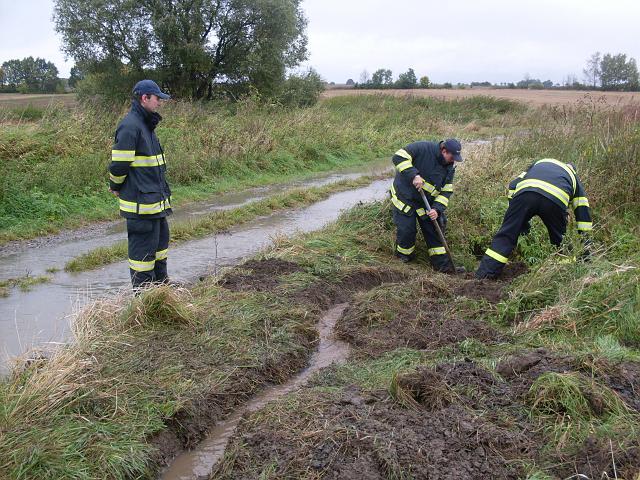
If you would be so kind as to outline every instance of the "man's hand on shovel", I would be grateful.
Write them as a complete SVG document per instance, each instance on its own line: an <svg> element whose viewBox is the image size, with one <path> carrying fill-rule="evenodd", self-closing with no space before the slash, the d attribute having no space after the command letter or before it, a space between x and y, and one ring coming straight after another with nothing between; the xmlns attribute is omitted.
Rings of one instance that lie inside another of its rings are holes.
<svg viewBox="0 0 640 480"><path fill-rule="evenodd" d="M420 175L416 175L413 179L412 182L413 186L423 195L422 188L424 185L425 181ZM428 209L427 214L432 221L436 221L438 217L438 213L437 210L433 209Z"/></svg>
<svg viewBox="0 0 640 480"><path fill-rule="evenodd" d="M425 181L420 175L416 175L413 179L412 182L413 186L418 190L420 191L422 188L425 182Z"/></svg>
<svg viewBox="0 0 640 480"><path fill-rule="evenodd" d="M445 238L440 227L440 226L436 220L438 216L436 209L432 209L425 195L424 191L420 188L419 192L427 211L429 216L432 221L433 225L440 240L445 249L447 255L450 261L453 272L455 273L457 270L453 261L453 258ZM432 215L433 212L436 215Z"/></svg>

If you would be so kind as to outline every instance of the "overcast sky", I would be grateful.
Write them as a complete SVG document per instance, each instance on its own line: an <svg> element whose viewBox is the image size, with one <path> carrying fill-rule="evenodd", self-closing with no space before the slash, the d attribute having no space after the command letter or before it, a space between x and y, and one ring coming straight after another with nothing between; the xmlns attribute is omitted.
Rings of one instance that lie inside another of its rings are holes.
<svg viewBox="0 0 640 480"><path fill-rule="evenodd" d="M530 77L560 82L570 73L581 79L586 59L595 51L625 54L640 59L640 2L636 0L542 0L522 2L501 0L469 1L451 0L447 2L426 0L302 0L308 18L309 59L306 65L314 67L327 81L342 83L351 77L357 82L364 69L370 74L378 68L390 68L395 76L412 66L418 76L428 75L433 82L518 81L528 73ZM43 57L55 63L62 76L68 76L73 61L66 61L60 50L60 40L54 30L52 20L53 0L0 0L0 62L32 55Z"/></svg>

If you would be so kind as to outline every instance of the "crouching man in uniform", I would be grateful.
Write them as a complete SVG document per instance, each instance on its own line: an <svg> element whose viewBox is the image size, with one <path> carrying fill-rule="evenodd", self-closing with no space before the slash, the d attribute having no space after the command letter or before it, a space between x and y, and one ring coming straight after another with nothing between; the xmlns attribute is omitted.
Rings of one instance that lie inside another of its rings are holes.
<svg viewBox="0 0 640 480"><path fill-rule="evenodd" d="M528 233L531 219L535 216L539 216L548 230L550 242L559 247L566 232L568 215L567 208L572 207L576 218L578 231L582 236L585 247L584 259L588 257L590 240L586 234L593 228L589 203L583 186L578 176L574 165L553 159L542 159L535 162L509 184L509 204L502 225L494 237L490 247L486 251L476 272L476 279L496 279L501 273L518 241L519 235Z"/></svg>
<svg viewBox="0 0 640 480"><path fill-rule="evenodd" d="M413 259L416 246L417 222L420 226L427 244L431 264L436 271L453 272L453 267L431 221L438 220L442 228L446 223L445 211L453 192L454 162L461 162L461 143L455 139L449 139L438 143L426 141L412 143L396 152L392 159L397 172L390 192L393 208L393 219L397 229L395 253L402 262L408 262ZM419 191L423 190L432 209L427 212Z"/></svg>

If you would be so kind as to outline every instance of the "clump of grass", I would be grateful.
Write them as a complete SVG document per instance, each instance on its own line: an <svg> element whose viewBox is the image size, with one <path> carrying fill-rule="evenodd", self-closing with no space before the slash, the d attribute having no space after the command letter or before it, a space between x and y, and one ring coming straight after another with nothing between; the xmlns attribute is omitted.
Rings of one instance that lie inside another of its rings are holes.
<svg viewBox="0 0 640 480"><path fill-rule="evenodd" d="M454 395L452 391L443 379L434 370L427 368L422 368L415 372L402 374L401 375L395 374L392 379L389 386L389 393L394 400L405 407L416 410L423 409L430 410L438 410L450 404Z"/></svg>
<svg viewBox="0 0 640 480"><path fill-rule="evenodd" d="M26 121L28 122L33 121L40 120L45 116L46 109L30 104L25 105L27 106L15 107L6 113L6 118L16 121Z"/></svg>
<svg viewBox="0 0 640 480"><path fill-rule="evenodd" d="M156 326L196 327L199 323L195 314L191 296L188 290L166 285L162 285L149 288L133 299L126 310L122 314L125 326L134 326L148 328Z"/></svg>
<svg viewBox="0 0 640 480"><path fill-rule="evenodd" d="M344 364L319 373L319 383L326 386L357 384L369 389L379 389L388 387L396 375L411 371L424 362L424 353L416 350L405 348L401 348L382 354L379 358L364 360L352 360Z"/></svg>
<svg viewBox="0 0 640 480"><path fill-rule="evenodd" d="M598 417L605 417L611 415L622 415L628 413L628 409L619 397L607 388L583 377L577 373L563 373L547 372L536 379L529 391L529 401L533 412L538 415L550 415L576 421L588 420Z"/></svg>
<svg viewBox="0 0 640 480"><path fill-rule="evenodd" d="M34 286L40 284L49 282L52 278L48 276L32 276L28 274L23 277L9 279L0 281L0 297L5 297L9 295L11 288L18 287L23 291L29 291Z"/></svg>
<svg viewBox="0 0 640 480"><path fill-rule="evenodd" d="M540 420L550 440L550 445L559 450L573 449L582 444L589 435L594 434L598 436L610 435L615 431L618 439L631 438L640 426L639 417L631 411L615 392L603 385L578 373L563 373L547 372L537 378L530 388L527 399L532 417Z"/></svg>
<svg viewBox="0 0 640 480"><path fill-rule="evenodd" d="M640 361L640 353L628 347L622 345L617 338L612 335L605 335L603 336L599 336L594 339L594 345L593 345L595 352L600 356L612 362L620 362L625 360L636 361Z"/></svg>

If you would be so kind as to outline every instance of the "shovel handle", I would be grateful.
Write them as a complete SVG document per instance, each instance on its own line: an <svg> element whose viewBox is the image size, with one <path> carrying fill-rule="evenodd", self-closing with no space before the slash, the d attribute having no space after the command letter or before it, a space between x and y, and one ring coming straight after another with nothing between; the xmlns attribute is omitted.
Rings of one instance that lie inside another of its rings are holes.
<svg viewBox="0 0 640 480"><path fill-rule="evenodd" d="M450 261L455 273L455 266L452 255L440 226L437 221L432 219L432 223L435 229L437 234L443 245ZM426 207L427 213L432 210L430 205L423 190L420 188L419 192Z"/></svg>

